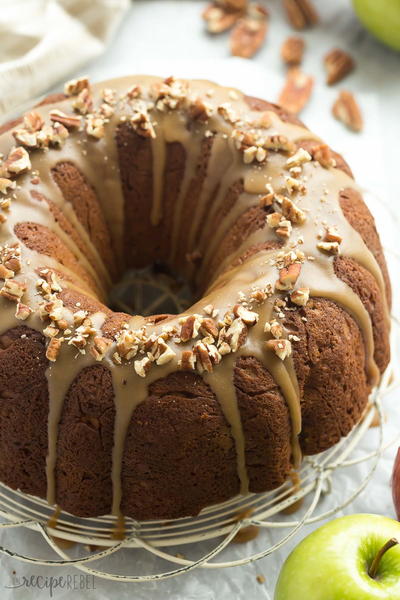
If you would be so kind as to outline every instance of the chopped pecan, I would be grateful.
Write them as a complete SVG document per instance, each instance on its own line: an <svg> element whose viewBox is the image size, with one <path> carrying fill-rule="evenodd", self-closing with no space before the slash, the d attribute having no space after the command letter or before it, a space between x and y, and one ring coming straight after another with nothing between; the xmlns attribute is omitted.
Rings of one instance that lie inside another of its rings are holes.
<svg viewBox="0 0 400 600"><path fill-rule="evenodd" d="M30 111L32 112L25 113L23 119L24 126L26 130L32 133L40 130L44 126L44 121L40 114L35 111Z"/></svg>
<svg viewBox="0 0 400 600"><path fill-rule="evenodd" d="M223 341L218 346L218 350L221 356L229 354L232 350L230 345L227 342Z"/></svg>
<svg viewBox="0 0 400 600"><path fill-rule="evenodd" d="M291 355L292 350L290 341L286 339L272 339L265 342L265 346L267 350L273 350L277 356L282 360L286 358Z"/></svg>
<svg viewBox="0 0 400 600"><path fill-rule="evenodd" d="M131 123L134 129L140 136L145 137L155 138L156 136L154 127L150 119L148 112L142 108L137 109L139 110L135 110L130 120Z"/></svg>
<svg viewBox="0 0 400 600"><path fill-rule="evenodd" d="M1 250L0 255L0 259L4 265L6 267L17 273L21 270L21 259L20 261L21 250L19 244L14 245L9 247L5 247Z"/></svg>
<svg viewBox="0 0 400 600"><path fill-rule="evenodd" d="M32 313L32 309L28 306L24 304L18 302L15 317L20 320L26 320Z"/></svg>
<svg viewBox="0 0 400 600"><path fill-rule="evenodd" d="M321 166L325 168L336 167L336 162L328 145L324 144L319 144L311 148L310 152L313 159L320 163Z"/></svg>
<svg viewBox="0 0 400 600"><path fill-rule="evenodd" d="M91 354L97 361L102 361L105 356L108 350L112 344L112 340L104 337L98 336L93 337L93 344L90 350Z"/></svg>
<svg viewBox="0 0 400 600"><path fill-rule="evenodd" d="M245 148L243 152L243 160L245 164L251 164L256 158L257 151L257 147L255 146L252 146Z"/></svg>
<svg viewBox="0 0 400 600"><path fill-rule="evenodd" d="M284 238L289 238L292 231L292 226L290 221L286 219L281 219L279 225L275 230L275 232L279 237Z"/></svg>
<svg viewBox="0 0 400 600"><path fill-rule="evenodd" d="M211 316L212 316L214 310L214 306L211 304L207 304L203 309L205 313Z"/></svg>
<svg viewBox="0 0 400 600"><path fill-rule="evenodd" d="M99 116L104 117L102 118L108 119L113 115L115 111L114 107L106 103L102 103L100 106L99 111Z"/></svg>
<svg viewBox="0 0 400 600"><path fill-rule="evenodd" d="M86 318L88 314L87 311L81 309L81 310L76 311L73 315L73 320L75 327L77 327L81 325Z"/></svg>
<svg viewBox="0 0 400 600"><path fill-rule="evenodd" d="M6 177L10 174L20 174L25 172L31 168L31 164L28 152L22 147L16 147L11 150L6 160L1 167L1 174Z"/></svg>
<svg viewBox="0 0 400 600"><path fill-rule="evenodd" d="M186 350L182 352L181 358L180 365L183 370L191 370L195 369L196 357L193 351L190 350Z"/></svg>
<svg viewBox="0 0 400 600"><path fill-rule="evenodd" d="M289 140L286 136L282 135L271 135L266 138L263 143L263 147L269 150L288 152L293 152L296 148L293 142Z"/></svg>
<svg viewBox="0 0 400 600"><path fill-rule="evenodd" d="M215 339L218 335L218 328L214 320L210 318L203 318L201 322L200 331L202 335L211 336Z"/></svg>
<svg viewBox="0 0 400 600"><path fill-rule="evenodd" d="M43 329L43 335L49 338L52 338L57 336L59 332L59 330L55 325L54 323L51 323Z"/></svg>
<svg viewBox="0 0 400 600"><path fill-rule="evenodd" d="M231 33L230 41L231 55L246 58L251 58L260 48L264 41L267 32L268 24L268 11L262 5L256 4L251 4L246 16L238 21Z"/></svg>
<svg viewBox="0 0 400 600"><path fill-rule="evenodd" d="M52 131L49 140L50 145L61 147L69 135L68 129L61 123L55 122L52 127Z"/></svg>
<svg viewBox="0 0 400 600"><path fill-rule="evenodd" d="M274 320L265 323L264 330L266 333L270 333L273 337L277 339L282 338L283 334L283 327L278 321Z"/></svg>
<svg viewBox="0 0 400 600"><path fill-rule="evenodd" d="M267 298L267 295L266 291L261 289L258 289L251 292L250 296L252 300L259 304L263 303Z"/></svg>
<svg viewBox="0 0 400 600"><path fill-rule="evenodd" d="M50 111L49 116L51 121L60 123L68 129L72 129L80 127L81 123L81 117L76 115L71 114L67 114L57 109L53 109L55 110Z"/></svg>
<svg viewBox="0 0 400 600"><path fill-rule="evenodd" d="M157 365L162 365L166 364L172 360L176 355L176 354L172 349L171 347L164 343L162 346L161 351L159 356L156 360Z"/></svg>
<svg viewBox="0 0 400 600"><path fill-rule="evenodd" d="M198 335L202 320L196 315L190 315L190 316L183 318L181 322L180 340L185 343L194 338Z"/></svg>
<svg viewBox="0 0 400 600"><path fill-rule="evenodd" d="M327 227L326 232L324 237L324 241L331 242L337 242L339 245L343 240L342 236L337 232L336 228L332 227Z"/></svg>
<svg viewBox="0 0 400 600"><path fill-rule="evenodd" d="M138 349L138 341L134 335L132 331L122 331L117 340L117 352L120 357L129 360L137 355Z"/></svg>
<svg viewBox="0 0 400 600"><path fill-rule="evenodd" d="M293 203L293 201L286 197L283 197L281 205L283 215L288 219L294 224L303 224L306 220L306 216L304 212Z"/></svg>
<svg viewBox="0 0 400 600"><path fill-rule="evenodd" d="M232 10L246 10L248 5L248 0L216 0L217 4L224 7L229 8Z"/></svg>
<svg viewBox="0 0 400 600"><path fill-rule="evenodd" d="M268 193L260 198L259 203L260 206L264 208L268 208L272 206L274 199L274 194L272 193L273 194Z"/></svg>
<svg viewBox="0 0 400 600"><path fill-rule="evenodd" d="M356 132L362 131L363 125L363 120L360 108L353 94L342 89L332 108L332 112L335 118L342 122L350 129Z"/></svg>
<svg viewBox="0 0 400 600"><path fill-rule="evenodd" d="M339 250L340 250L338 242L333 242L323 241L317 243L317 248L324 252L328 253L329 254L335 255L339 254Z"/></svg>
<svg viewBox="0 0 400 600"><path fill-rule="evenodd" d="M85 89L89 89L90 87L89 79L87 77L83 77L78 79L74 79L67 82L64 87L64 93L68 96L73 96L78 94Z"/></svg>
<svg viewBox="0 0 400 600"><path fill-rule="evenodd" d="M86 119L85 125L85 129L88 135L97 139L101 139L105 135L104 120L102 117L98 117L93 115L89 115Z"/></svg>
<svg viewBox="0 0 400 600"><path fill-rule="evenodd" d="M257 322L259 317L258 313L249 310L240 304L236 304L233 308L233 312L235 316L241 319L246 325L251 326L255 325Z"/></svg>
<svg viewBox="0 0 400 600"><path fill-rule="evenodd" d="M0 199L0 209L8 211L11 205L11 203L10 198L3 198L5 199Z"/></svg>
<svg viewBox="0 0 400 600"><path fill-rule="evenodd" d="M207 29L209 33L216 34L220 33L229 29L243 16L244 12L242 9L236 9L225 6L220 3L212 3L206 7L202 15L207 24Z"/></svg>
<svg viewBox="0 0 400 600"><path fill-rule="evenodd" d="M200 98L195 98L191 103L188 110L188 114L192 119L196 119L202 121L207 121L212 114L213 110L212 106L204 101Z"/></svg>
<svg viewBox="0 0 400 600"><path fill-rule="evenodd" d="M81 90L78 95L72 104L73 108L80 114L85 115L91 112L93 108L93 101L92 96L89 89L86 87Z"/></svg>
<svg viewBox="0 0 400 600"><path fill-rule="evenodd" d="M16 141L21 145L28 148L37 148L38 144L37 133L33 132L29 132L24 129L18 129L11 132Z"/></svg>
<svg viewBox="0 0 400 600"><path fill-rule="evenodd" d="M314 78L304 73L297 67L293 67L288 70L286 81L278 99L278 103L289 112L293 114L298 114L310 99L314 84Z"/></svg>
<svg viewBox="0 0 400 600"><path fill-rule="evenodd" d="M289 36L284 42L281 47L281 57L285 64L292 66L298 66L302 61L305 45L303 38L296 36Z"/></svg>
<svg viewBox="0 0 400 600"><path fill-rule="evenodd" d="M153 93L155 93L156 101L156 108L163 112L167 110L175 110L187 100L187 91L188 85L186 81L176 79L175 77L170 76L161 83L154 86Z"/></svg>
<svg viewBox="0 0 400 600"><path fill-rule="evenodd" d="M346 52L338 48L334 48L325 55L324 60L324 64L326 72L326 83L330 85L334 84L341 80L354 69L355 64L353 58Z"/></svg>
<svg viewBox="0 0 400 600"><path fill-rule="evenodd" d="M104 88L102 91L102 97L105 103L112 106L115 106L117 102L117 95L116 91L110 88Z"/></svg>
<svg viewBox="0 0 400 600"><path fill-rule="evenodd" d="M306 188L303 182L299 179L294 178L294 177L289 176L285 178L285 186L287 191L291 194L298 192L302 194L306 194Z"/></svg>
<svg viewBox="0 0 400 600"><path fill-rule="evenodd" d="M239 318L235 318L232 322L226 331L224 337L225 339L221 341L225 341L230 344L231 351L236 352L240 346L244 343L247 336L247 325Z"/></svg>
<svg viewBox="0 0 400 600"><path fill-rule="evenodd" d="M289 21L293 28L300 30L315 25L319 21L318 15L311 0L284 0L284 7Z"/></svg>
<svg viewBox="0 0 400 600"><path fill-rule="evenodd" d="M126 93L126 97L131 100L139 98L141 96L142 90L141 86L137 84L134 84L128 89Z"/></svg>
<svg viewBox="0 0 400 600"><path fill-rule="evenodd" d="M7 178L0 177L0 193L5 194L6 194L11 190L15 189L16 187L16 182L11 180Z"/></svg>
<svg viewBox="0 0 400 600"><path fill-rule="evenodd" d="M19 302L26 290L26 286L24 283L17 281L13 279L6 279L3 286L0 291L0 295L5 298L11 301L15 302Z"/></svg>
<svg viewBox="0 0 400 600"><path fill-rule="evenodd" d="M196 361L197 368L200 373L205 372L203 371L210 372L213 370L213 364L209 353L206 344L199 342L194 346L193 350L195 354L197 360Z"/></svg>
<svg viewBox="0 0 400 600"><path fill-rule="evenodd" d="M293 288L300 274L301 268L301 264L297 263L294 263L279 270L279 279L275 285L276 289L283 291L289 290Z"/></svg>
<svg viewBox="0 0 400 600"><path fill-rule="evenodd" d="M8 268L3 264L0 264L0 279L9 279L13 278L15 274L14 271Z"/></svg>
<svg viewBox="0 0 400 600"><path fill-rule="evenodd" d="M267 215L266 220L268 226L274 229L278 227L281 221L282 217L281 213L275 212Z"/></svg>
<svg viewBox="0 0 400 600"><path fill-rule="evenodd" d="M310 154L304 149L300 147L295 154L289 157L286 162L287 167L290 168L302 165L303 164L312 160L312 158Z"/></svg>
<svg viewBox="0 0 400 600"><path fill-rule="evenodd" d="M63 338L51 338L46 350L46 358L51 361L55 362L60 352L62 342L64 341Z"/></svg>
<svg viewBox="0 0 400 600"><path fill-rule="evenodd" d="M293 303L300 306L305 306L309 300L310 292L309 288L305 287L302 287L295 290L290 294L290 298Z"/></svg>

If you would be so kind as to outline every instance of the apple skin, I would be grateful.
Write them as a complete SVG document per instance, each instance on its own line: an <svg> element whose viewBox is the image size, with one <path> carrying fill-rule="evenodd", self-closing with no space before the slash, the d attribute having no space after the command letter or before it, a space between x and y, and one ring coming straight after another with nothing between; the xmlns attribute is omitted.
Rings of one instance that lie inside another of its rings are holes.
<svg viewBox="0 0 400 600"><path fill-rule="evenodd" d="M400 545L393 547L382 556L376 579L372 579L368 574L368 569L377 553L390 538L400 539L400 523L390 518L369 514L359 514L342 517L329 522L305 538L289 556L283 566L276 586L274 600L400 600Z"/></svg>
<svg viewBox="0 0 400 600"><path fill-rule="evenodd" d="M393 469L392 480L392 492L393 500L398 520L400 521L400 449L399 447L397 454L394 465Z"/></svg>
<svg viewBox="0 0 400 600"><path fill-rule="evenodd" d="M353 4L356 12L359 18L366 28L381 41L395 50L400 50L400 0L353 0Z"/></svg>

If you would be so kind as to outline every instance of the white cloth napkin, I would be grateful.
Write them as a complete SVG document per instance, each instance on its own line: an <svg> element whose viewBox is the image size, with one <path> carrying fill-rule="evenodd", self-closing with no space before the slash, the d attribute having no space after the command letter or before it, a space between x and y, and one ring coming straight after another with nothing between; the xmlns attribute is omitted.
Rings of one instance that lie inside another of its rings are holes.
<svg viewBox="0 0 400 600"><path fill-rule="evenodd" d="M102 53L115 31L129 5L129 0L1 0L0 21L0 117L29 99L34 98L81 67L90 60Z"/></svg>

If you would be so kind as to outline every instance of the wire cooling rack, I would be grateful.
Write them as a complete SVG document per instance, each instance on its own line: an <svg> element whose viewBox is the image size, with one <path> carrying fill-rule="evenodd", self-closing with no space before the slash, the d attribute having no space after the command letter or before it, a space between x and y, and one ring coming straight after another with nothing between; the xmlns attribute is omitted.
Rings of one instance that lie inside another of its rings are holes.
<svg viewBox="0 0 400 600"><path fill-rule="evenodd" d="M224 503L205 509L197 518L184 518L166 522L156 521L138 522L127 518L124 524L124 539L117 540L121 525L113 515L90 519L78 518L62 511L55 516L54 509L44 501L0 485L0 514L4 521L0 525L0 529L25 527L38 532L58 557L52 560L23 554L1 546L0 552L25 562L38 565L73 566L86 573L111 580L130 582L140 582L160 580L183 574L200 567L210 569L243 565L270 555L289 541L304 525L328 518L349 504L368 484L377 466L381 453L398 438L384 446L382 400L400 381L397 356L400 337L400 322L393 318L393 358L378 387L372 393L368 410L361 421L350 434L329 450L317 456L306 458L297 475L273 492L236 497ZM112 555L125 548L142 549L169 563L169 569L158 573L132 575L109 572L104 568L104 559L100 570L91 564ZM317 511L320 498L332 491L336 472L362 462L368 463L368 471L364 478L356 483L354 489L348 497L329 510L322 512ZM244 545L241 559L226 560L227 548L239 533L246 536L246 532L253 532L258 527L261 534L266 529L282 530L282 535L278 542L248 556ZM184 544L189 549L208 540L213 542L211 549L193 561L174 551ZM374 449L360 456L357 450L367 431L377 421ZM304 504L296 513L296 519L283 519L281 515L300 503ZM80 550L80 556L72 558L66 550L69 545Z"/></svg>
<svg viewBox="0 0 400 600"><path fill-rule="evenodd" d="M274 553L296 535L303 526L331 517L348 505L362 492L373 476L382 452L399 440L400 435L388 443L384 442L382 402L387 394L400 385L400 319L392 316L392 359L378 387L372 392L367 411L360 422L349 435L329 450L316 456L306 458L298 472L278 489L271 492L236 497L226 502L203 510L199 516L168 521L155 521L140 522L127 518L122 525L115 517L79 518L64 512L56 511L43 500L11 489L0 483L0 530L15 528L27 528L40 534L57 557L52 560L22 553L0 546L0 552L27 563L49 566L73 566L85 573L114 581L139 582L163 580L186 573L197 568L212 569L244 565ZM128 273L120 291L113 300L117 308L147 314L144 299L151 286L157 288L158 298L153 299L152 312L181 312L191 300L184 282L172 282L170 274L160 269L144 270L135 275ZM166 570L136 574L119 574L104 566L114 562L106 559L128 548L142 550L158 559L157 564L167 565ZM364 462L367 467L347 498L342 498L328 510L321 510L323 496L335 496L336 476L343 470ZM263 549L257 553L249 554L249 545L242 545L241 558L231 558L229 549L238 536L250 538L258 530ZM371 425L376 425L373 441L363 445L369 448L367 453L362 453L360 447ZM386 254L397 272L400 265L400 254L386 248ZM265 530L282 532L276 544L269 544ZM197 558L191 560L175 549L182 547ZM96 561L101 562L101 569L91 565ZM287 516L294 508L298 509L292 517Z"/></svg>

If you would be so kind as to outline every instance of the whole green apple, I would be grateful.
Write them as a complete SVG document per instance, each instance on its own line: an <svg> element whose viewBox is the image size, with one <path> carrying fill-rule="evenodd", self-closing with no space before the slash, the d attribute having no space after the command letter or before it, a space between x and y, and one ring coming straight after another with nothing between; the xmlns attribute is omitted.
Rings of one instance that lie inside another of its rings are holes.
<svg viewBox="0 0 400 600"><path fill-rule="evenodd" d="M400 523L389 518L370 514L360 514L342 517L332 521L323 526L304 539L289 556L283 567L278 580L274 596L275 600L400 600L400 544Z"/></svg>
<svg viewBox="0 0 400 600"><path fill-rule="evenodd" d="M396 50L400 50L400 0L353 0L354 7L358 16L367 29L372 33L380 40L389 46Z"/></svg>

